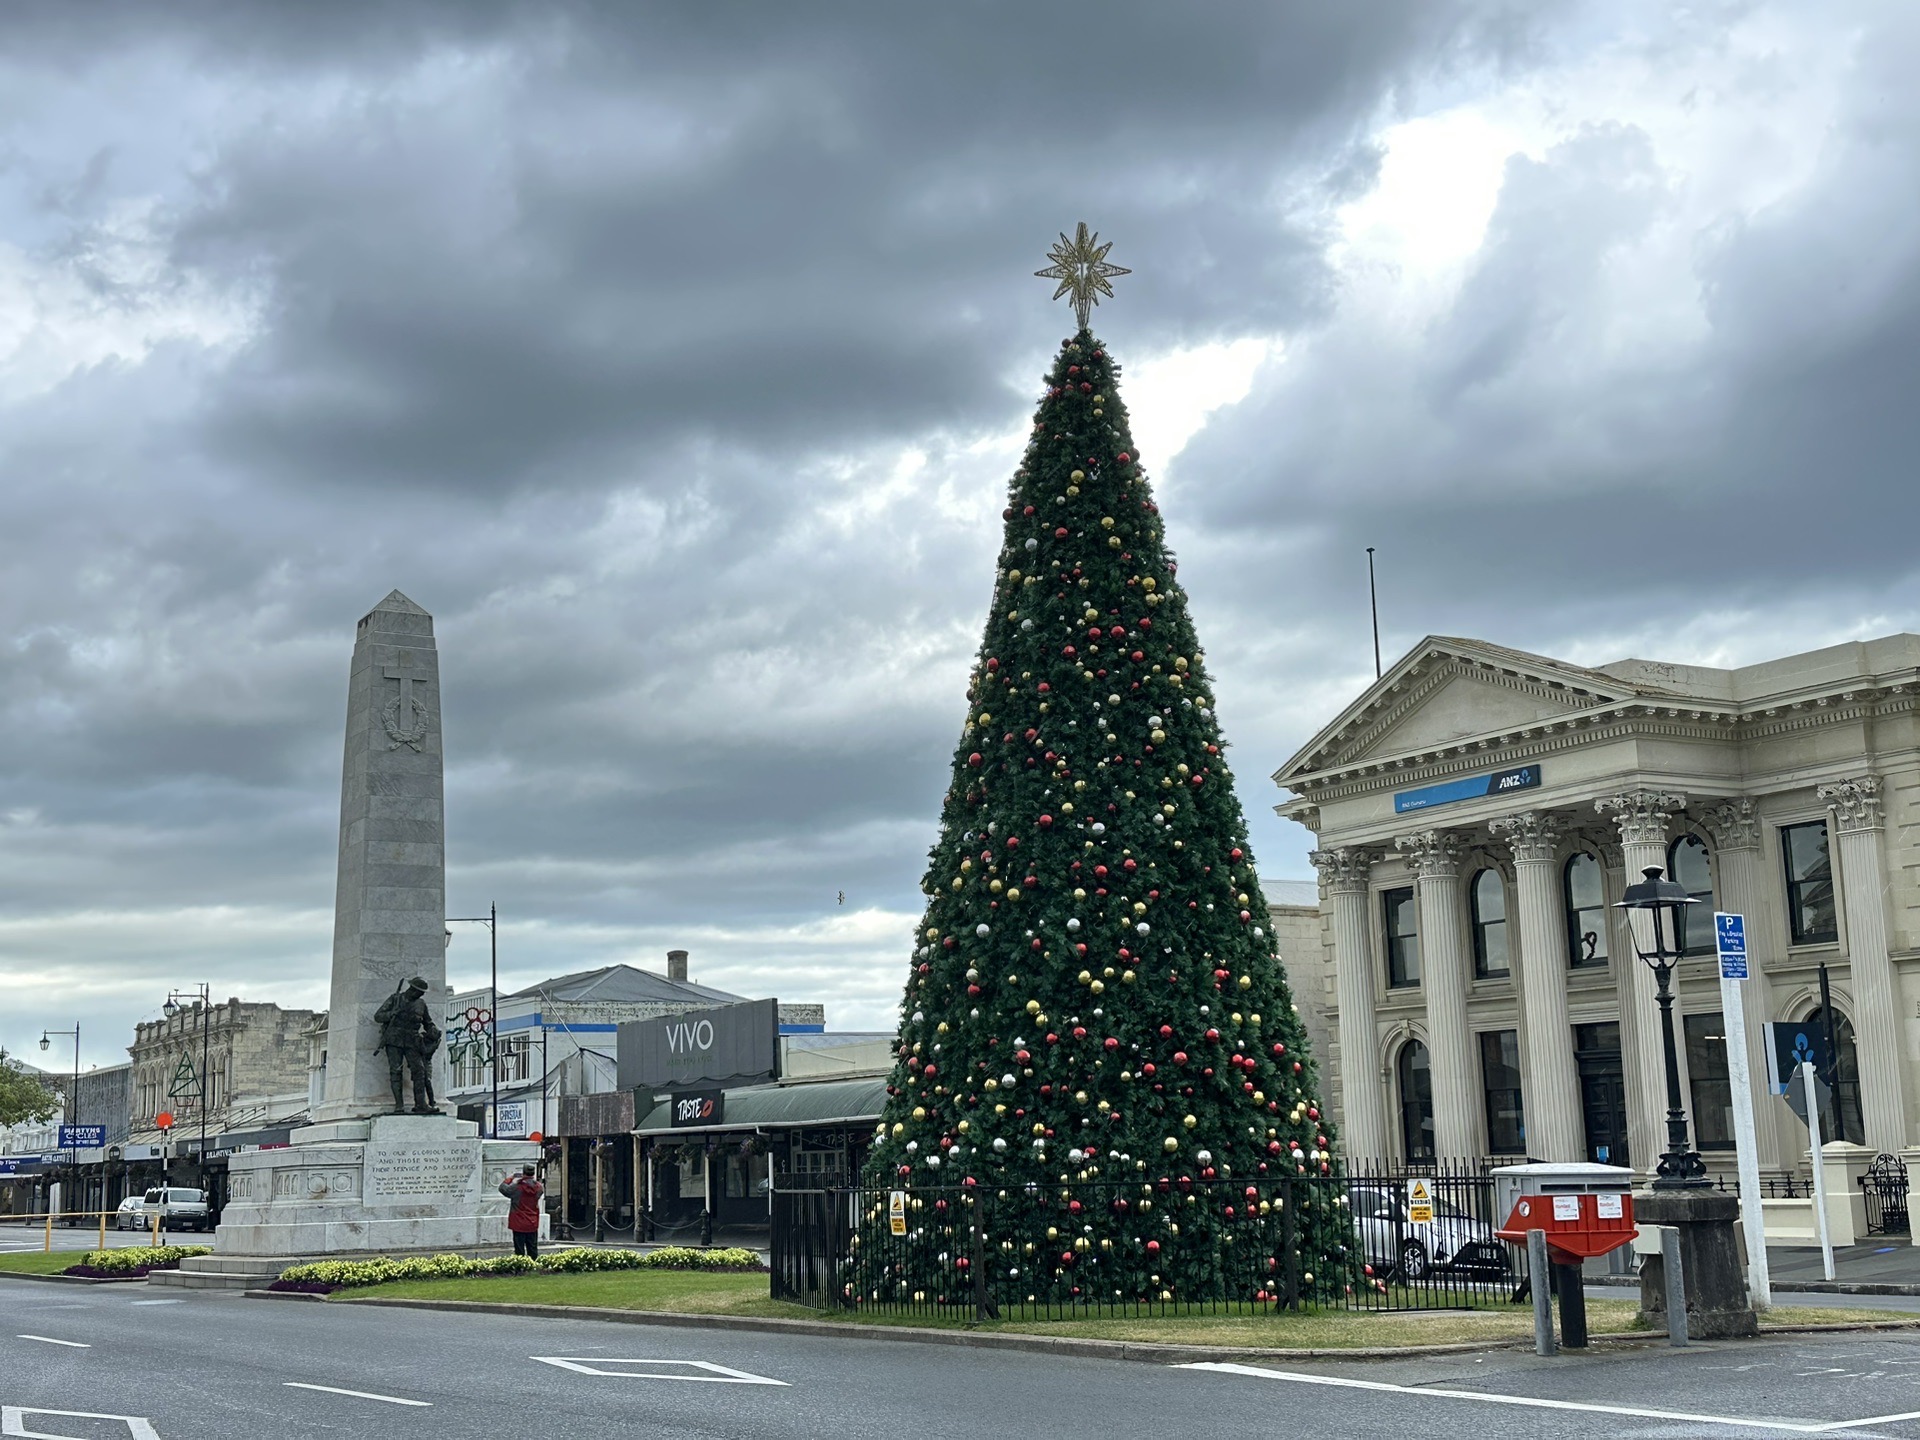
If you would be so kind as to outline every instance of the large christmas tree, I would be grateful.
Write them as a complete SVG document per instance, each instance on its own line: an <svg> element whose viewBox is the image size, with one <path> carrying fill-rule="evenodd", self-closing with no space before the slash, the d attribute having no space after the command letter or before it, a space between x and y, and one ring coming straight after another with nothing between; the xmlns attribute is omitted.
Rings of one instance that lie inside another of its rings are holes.
<svg viewBox="0 0 1920 1440"><path fill-rule="evenodd" d="M886 1245L890 1217L878 1205L865 1217L849 1295L856 1300L959 1297L975 1254L997 1295L1140 1299L1277 1298L1285 1267L1303 1298L1333 1294L1350 1283L1352 1228L1333 1183L1280 1185L1282 1178L1330 1176L1332 1140L1303 1031L1274 945L1195 630L1119 392L1119 367L1085 323L1112 267L1084 225L1052 253L1062 293L1072 291L1082 326L1056 355L1010 495L991 612L968 688L969 709L923 888L929 900L905 993L896 1069L865 1179L876 1190L907 1190L918 1246ZM983 1198L984 1245L971 1234L973 1196ZM1252 1255L1283 1235L1293 1255Z"/></svg>

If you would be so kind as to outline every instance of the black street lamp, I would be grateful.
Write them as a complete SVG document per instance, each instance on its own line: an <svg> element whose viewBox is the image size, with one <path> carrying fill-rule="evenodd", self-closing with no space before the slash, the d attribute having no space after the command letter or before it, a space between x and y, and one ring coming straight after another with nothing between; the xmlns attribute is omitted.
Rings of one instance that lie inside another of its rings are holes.
<svg viewBox="0 0 1920 1440"><path fill-rule="evenodd" d="M497 959L497 905L490 904L488 916L448 917L445 923L478 923L488 927L490 947L490 1001L488 1027L489 1049L491 1057L491 1106L488 1138L498 1138L497 1127L500 1063L497 1047L498 974ZM446 943L450 944L453 932L445 931Z"/></svg>
<svg viewBox="0 0 1920 1440"><path fill-rule="evenodd" d="M43 1052L49 1050L53 1036L71 1037L74 1045L72 1085L63 1108L65 1123L69 1130L69 1139L76 1143L69 1147L69 1180L75 1190L79 1188L76 1128L79 1122L78 1084L80 1069L80 1028L77 1022L71 1031L44 1031L39 1044ZM63 1209L70 1208L72 1201L63 1188Z"/></svg>
<svg viewBox="0 0 1920 1440"><path fill-rule="evenodd" d="M1667 1150L1660 1156L1652 1190L1685 1190L1711 1187L1703 1160L1689 1144L1687 1115L1682 1105L1672 1011L1671 975L1682 954L1684 907L1697 903L1678 882L1662 878L1664 872L1658 867L1643 870L1643 881L1629 886L1615 908L1648 912L1651 948L1645 948L1637 931L1631 935L1638 957L1652 969L1657 979L1657 997L1660 1008L1667 1103Z"/></svg>
<svg viewBox="0 0 1920 1440"><path fill-rule="evenodd" d="M208 1123L210 1104L210 984L202 983L197 990L171 990L163 1006L163 1014L171 1020L181 1012L183 1001L197 1001L202 1019L202 1060L199 1069L199 1087L200 1137L199 1166L202 1192L211 1199L212 1192L208 1167Z"/></svg>

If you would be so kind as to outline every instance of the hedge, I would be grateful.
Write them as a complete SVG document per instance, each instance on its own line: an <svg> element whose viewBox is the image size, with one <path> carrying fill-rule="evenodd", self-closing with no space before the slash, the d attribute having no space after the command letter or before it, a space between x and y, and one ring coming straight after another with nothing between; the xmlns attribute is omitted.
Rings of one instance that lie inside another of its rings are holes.
<svg viewBox="0 0 1920 1440"><path fill-rule="evenodd" d="M577 1248L551 1252L535 1260L514 1254L474 1260L455 1254L361 1260L326 1260L289 1267L271 1288L312 1291L362 1287L403 1280L462 1278L484 1276L656 1269L735 1272L765 1269L756 1253L743 1247L703 1250L684 1247L665 1247L652 1251Z"/></svg>
<svg viewBox="0 0 1920 1440"><path fill-rule="evenodd" d="M78 1263L62 1273L89 1278L101 1278L123 1276L131 1278L156 1269L175 1269L182 1259L210 1254L213 1250L207 1246L162 1246L158 1247L127 1247L85 1252Z"/></svg>

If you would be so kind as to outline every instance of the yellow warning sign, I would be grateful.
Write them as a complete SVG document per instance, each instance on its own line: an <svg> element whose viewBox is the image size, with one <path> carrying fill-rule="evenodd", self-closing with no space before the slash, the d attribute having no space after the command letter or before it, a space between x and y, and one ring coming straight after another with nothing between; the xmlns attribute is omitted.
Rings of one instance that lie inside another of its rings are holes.
<svg viewBox="0 0 1920 1440"><path fill-rule="evenodd" d="M1434 1207L1430 1181L1423 1178L1412 1178L1407 1181L1408 1223L1424 1225L1433 1223Z"/></svg>
<svg viewBox="0 0 1920 1440"><path fill-rule="evenodd" d="M905 1191L894 1191L890 1193L889 1208L890 1233L894 1236L905 1236L907 1232L906 1205L907 1197Z"/></svg>

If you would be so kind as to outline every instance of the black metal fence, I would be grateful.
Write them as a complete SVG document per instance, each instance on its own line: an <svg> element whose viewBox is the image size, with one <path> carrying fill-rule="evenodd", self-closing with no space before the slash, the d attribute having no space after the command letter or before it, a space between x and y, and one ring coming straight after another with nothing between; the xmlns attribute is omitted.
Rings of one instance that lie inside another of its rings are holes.
<svg viewBox="0 0 1920 1440"><path fill-rule="evenodd" d="M1868 1235L1910 1234L1909 1194L1909 1175L1905 1164L1899 1157L1882 1153L1871 1162L1861 1180Z"/></svg>
<svg viewBox="0 0 1920 1440"><path fill-rule="evenodd" d="M1247 1181L1149 1180L1021 1186L1016 1188L920 1187L897 1192L852 1186L799 1189L789 1180L772 1188L771 1296L815 1307L969 1319L1253 1313L1309 1308L1369 1310L1458 1310L1511 1304L1527 1291L1526 1250L1497 1238L1493 1180L1479 1169L1330 1177L1301 1176Z"/></svg>

